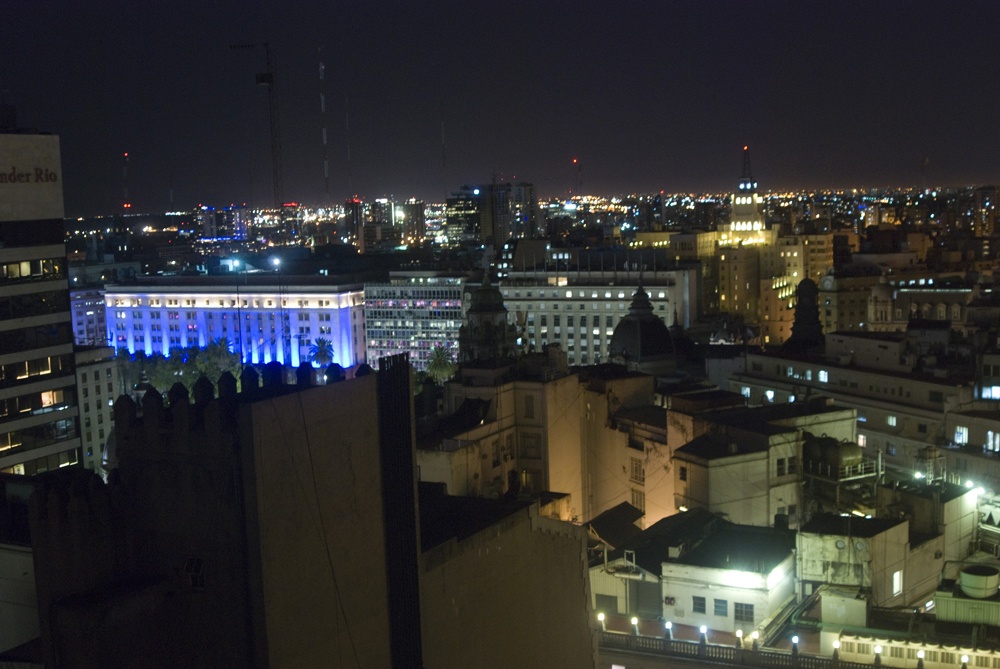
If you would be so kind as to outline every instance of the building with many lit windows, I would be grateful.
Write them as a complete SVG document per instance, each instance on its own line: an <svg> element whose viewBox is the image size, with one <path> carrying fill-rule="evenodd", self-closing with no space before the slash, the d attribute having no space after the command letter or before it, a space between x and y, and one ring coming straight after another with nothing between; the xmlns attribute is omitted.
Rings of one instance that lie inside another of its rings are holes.
<svg viewBox="0 0 1000 669"><path fill-rule="evenodd" d="M609 361L609 347L615 327L628 312L632 298L641 283L648 294L656 315L669 325L677 324L687 329L697 317L699 269L695 266L679 265L672 269L641 272L637 270L622 270L510 272L508 280L501 285L505 305L520 331L523 348L539 351L548 343L559 343L571 365L586 365Z"/></svg>
<svg viewBox="0 0 1000 669"><path fill-rule="evenodd" d="M465 279L460 277L445 277L433 275L419 276L409 274L405 276L394 275L388 282L368 283L364 285L364 310L367 338L367 359L375 363L383 357L408 351L411 363L417 371L424 371L434 348L440 346L451 352L453 358L457 361L458 336L463 317L463 294Z"/></svg>
<svg viewBox="0 0 1000 669"><path fill-rule="evenodd" d="M283 276L277 272L217 277L146 277L136 284L107 286L105 297L108 340L113 347L169 356L172 351L189 347L202 347L217 339L226 339L247 364L266 364L273 361L296 367L309 360L311 347L321 338L331 342L334 362L348 369L365 361L364 293L360 284L338 284L333 276L327 284L318 276Z"/></svg>
<svg viewBox="0 0 1000 669"><path fill-rule="evenodd" d="M73 360L73 344L63 226L63 200L59 137L52 135L21 133L12 128L1 128L0 133L0 165L4 165L0 181L0 472L30 475L79 463L80 443L77 422L78 413Z"/></svg>

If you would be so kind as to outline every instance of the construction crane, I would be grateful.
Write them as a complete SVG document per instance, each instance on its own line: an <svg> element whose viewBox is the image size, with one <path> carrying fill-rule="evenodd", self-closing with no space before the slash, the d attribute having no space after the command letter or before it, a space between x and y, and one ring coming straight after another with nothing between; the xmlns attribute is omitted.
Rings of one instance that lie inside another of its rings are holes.
<svg viewBox="0 0 1000 669"><path fill-rule="evenodd" d="M270 127L273 195L275 209L279 209L283 203L280 127L278 109L278 100L275 91L275 81L272 57L268 42L229 45L231 50L253 50L259 47L264 49L266 61L266 70L256 74L255 81L257 85L267 87L268 97Z"/></svg>

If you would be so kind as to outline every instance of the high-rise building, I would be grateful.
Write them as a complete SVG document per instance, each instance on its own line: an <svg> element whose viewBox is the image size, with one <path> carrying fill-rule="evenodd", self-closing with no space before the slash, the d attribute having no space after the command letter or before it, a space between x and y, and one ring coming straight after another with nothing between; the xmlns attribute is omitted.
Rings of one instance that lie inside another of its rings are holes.
<svg viewBox="0 0 1000 669"><path fill-rule="evenodd" d="M80 441L77 422L78 413L73 360L73 343L63 228L63 201L59 138L55 135L21 132L12 127L0 128L0 237L0 472L31 475L80 462Z"/></svg>
<svg viewBox="0 0 1000 669"><path fill-rule="evenodd" d="M456 360L459 329L462 324L464 278L409 274L405 276L393 275L388 282L368 283L364 286L365 305L364 310L367 338L368 361L376 362L382 358L404 352L409 353L411 363L416 370L425 371L434 347L444 347Z"/></svg>
<svg viewBox="0 0 1000 669"><path fill-rule="evenodd" d="M360 239L364 222L363 204L361 200L355 197L346 201L344 207L344 225L338 227L339 236L350 241Z"/></svg>
<svg viewBox="0 0 1000 669"><path fill-rule="evenodd" d="M425 205L423 201L412 198L401 206L403 229L403 241L407 244L418 244L423 241L426 235L425 209Z"/></svg>
<svg viewBox="0 0 1000 669"><path fill-rule="evenodd" d="M476 241L499 248L510 238L533 237L538 231L538 200L533 184L526 182L464 186L447 200L447 234L451 242Z"/></svg>

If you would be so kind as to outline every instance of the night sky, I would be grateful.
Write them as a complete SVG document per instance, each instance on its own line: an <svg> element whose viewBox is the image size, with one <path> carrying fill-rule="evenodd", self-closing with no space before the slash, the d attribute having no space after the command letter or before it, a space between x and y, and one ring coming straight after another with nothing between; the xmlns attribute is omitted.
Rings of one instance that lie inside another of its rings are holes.
<svg viewBox="0 0 1000 669"><path fill-rule="evenodd" d="M267 93L253 79L265 66L264 50L231 50L229 44L268 42L275 62L283 156L284 198L316 205L353 195L441 200L462 184L514 178L535 182L540 196L565 196L579 178L570 161L580 158L582 191L600 194L731 190L740 177L742 145L750 144L755 174L763 189L929 186L1000 182L1000 2L840 2L662 1L632 2L436 2L425 0L330 2L295 0L138 1L0 0L0 101L16 105L19 124L61 134L67 214L86 215L120 211L126 184L135 212L186 209L199 203L268 205L272 199ZM331 175L328 198L323 178L321 130L326 124ZM326 64L327 113L320 114L319 61ZM124 151L130 152L127 185L122 177Z"/></svg>

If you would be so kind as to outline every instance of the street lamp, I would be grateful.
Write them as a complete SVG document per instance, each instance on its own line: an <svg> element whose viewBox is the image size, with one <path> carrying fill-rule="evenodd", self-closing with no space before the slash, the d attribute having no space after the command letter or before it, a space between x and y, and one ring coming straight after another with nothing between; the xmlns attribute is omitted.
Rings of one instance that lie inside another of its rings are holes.
<svg viewBox="0 0 1000 669"><path fill-rule="evenodd" d="M743 633L742 629L737 629L735 633L736 637L736 647L742 648L743 638Z"/></svg>
<svg viewBox="0 0 1000 669"><path fill-rule="evenodd" d="M751 635L752 643L752 649L756 651L759 647L759 630L754 630Z"/></svg>
<svg viewBox="0 0 1000 669"><path fill-rule="evenodd" d="M672 637L672 621L665 621L664 625L665 631L665 638L670 641Z"/></svg>
<svg viewBox="0 0 1000 669"><path fill-rule="evenodd" d="M875 667L881 667L881 661L882 645L874 645L874 661L873 663Z"/></svg>
<svg viewBox="0 0 1000 669"><path fill-rule="evenodd" d="M604 613L602 612L598 612L597 617L598 621L600 622L602 627L602 631L606 631L606 623L605 621L606 617Z"/></svg>
<svg viewBox="0 0 1000 669"><path fill-rule="evenodd" d="M791 637L792 647L792 655L797 657L798 652L799 636L795 635Z"/></svg>
<svg viewBox="0 0 1000 669"><path fill-rule="evenodd" d="M969 656L967 655L962 655L961 658L962 665L962 669L968 669Z"/></svg>
<svg viewBox="0 0 1000 669"><path fill-rule="evenodd" d="M633 627L635 635L638 636L639 634L639 627L638 625L639 621L637 617L633 616L631 619L631 623Z"/></svg>

